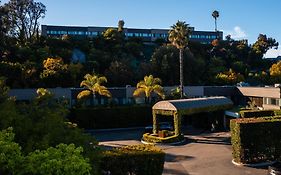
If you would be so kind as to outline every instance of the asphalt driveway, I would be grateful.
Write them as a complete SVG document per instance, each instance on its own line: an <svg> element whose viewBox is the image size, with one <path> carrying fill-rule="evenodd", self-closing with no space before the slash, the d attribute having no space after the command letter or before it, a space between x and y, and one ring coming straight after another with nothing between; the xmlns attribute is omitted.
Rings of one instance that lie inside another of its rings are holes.
<svg viewBox="0 0 281 175"><path fill-rule="evenodd" d="M191 128L185 128L185 137L187 140L184 144L175 146L160 146L166 153L163 175L254 175L263 175L267 174L267 167L257 168L235 166L231 163L232 157L232 153L230 141L230 132L219 132L213 133ZM115 147L134 144L141 144L140 139L144 130L143 128L139 128L135 129L98 131L91 131L91 132L101 144L107 147Z"/></svg>

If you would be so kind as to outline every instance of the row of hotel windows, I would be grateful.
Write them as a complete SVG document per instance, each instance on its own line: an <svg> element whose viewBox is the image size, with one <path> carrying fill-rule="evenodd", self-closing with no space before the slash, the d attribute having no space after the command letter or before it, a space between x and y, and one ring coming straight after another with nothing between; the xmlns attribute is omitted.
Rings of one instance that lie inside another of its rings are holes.
<svg viewBox="0 0 281 175"><path fill-rule="evenodd" d="M67 34L72 35L81 35L96 36L102 33L100 32L91 32L85 31L87 32L81 31L51 31L53 30L49 31L48 29L47 34L50 35L48 34L53 35L63 35ZM125 36L132 37L161 37L165 38L168 37L168 34L164 33L157 33L153 34L147 33L125 33Z"/></svg>
<svg viewBox="0 0 281 175"><path fill-rule="evenodd" d="M52 31L47 31L47 34L54 35L67 35L65 34L74 35L89 35L96 36L100 34L99 32L92 32L76 31L54 31L50 30Z"/></svg>
<svg viewBox="0 0 281 175"><path fill-rule="evenodd" d="M47 34L50 35L67 35L65 34L72 35L82 35L93 36L97 36L101 34L101 32L93 32L85 31L87 32L81 31L49 31L48 29ZM155 34L147 33L125 33L125 36L130 37L153 37L160 38L158 37L167 38L168 36L168 34L166 33L153 33ZM215 39L219 37L216 35L190 35L190 38L197 39Z"/></svg>
<svg viewBox="0 0 281 175"><path fill-rule="evenodd" d="M190 38L198 39L202 38L200 39L216 39L219 37L216 35L190 35Z"/></svg>
<svg viewBox="0 0 281 175"><path fill-rule="evenodd" d="M158 37L156 38L161 37L165 38L169 36L168 35L167 33L153 33L155 34L147 33L125 33L125 36L130 37Z"/></svg>

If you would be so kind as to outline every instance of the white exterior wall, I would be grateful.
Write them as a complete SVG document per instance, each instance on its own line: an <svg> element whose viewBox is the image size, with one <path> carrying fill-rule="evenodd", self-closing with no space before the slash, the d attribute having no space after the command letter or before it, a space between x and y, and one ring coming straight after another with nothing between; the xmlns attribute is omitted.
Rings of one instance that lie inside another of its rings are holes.
<svg viewBox="0 0 281 175"><path fill-rule="evenodd" d="M36 97L36 89L12 89L10 90L8 95L11 96L16 97L17 100L30 100Z"/></svg>
<svg viewBox="0 0 281 175"><path fill-rule="evenodd" d="M9 96L13 96L16 97L17 100L31 100L37 96L36 91L38 89L11 89L9 92ZM70 88L48 88L48 90L54 94L55 98L59 98L63 97L69 99L71 98L71 93Z"/></svg>
<svg viewBox="0 0 281 175"><path fill-rule="evenodd" d="M9 92L9 96L15 96L17 100L30 100L36 97L37 96L36 91L38 89L11 89ZM200 97L204 96L204 87L202 86L185 86L184 88L184 92L186 93L188 97ZM55 98L59 98L63 97L69 99L71 99L71 88L48 88L55 96ZM134 87L127 87L126 90L126 98L126 103L127 103L129 98L134 98L133 95L133 93L136 88ZM172 91L171 90L176 88L178 86L165 86L164 89L165 93L168 94ZM154 96L156 96L155 93Z"/></svg>

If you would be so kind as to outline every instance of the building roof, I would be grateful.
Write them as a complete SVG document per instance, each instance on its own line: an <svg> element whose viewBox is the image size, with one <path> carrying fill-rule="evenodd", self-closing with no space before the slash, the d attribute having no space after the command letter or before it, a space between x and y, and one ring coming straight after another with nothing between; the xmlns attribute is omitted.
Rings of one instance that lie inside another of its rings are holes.
<svg viewBox="0 0 281 175"><path fill-rule="evenodd" d="M189 114L201 112L208 112L212 111L219 110L229 109L233 104L231 100L225 97L219 96L220 97L216 97L196 98L187 99L173 100L161 101L155 104L152 108L154 110L174 111L179 111L183 114Z"/></svg>
<svg viewBox="0 0 281 175"><path fill-rule="evenodd" d="M280 95L281 89L277 87L238 87L236 88L240 91L238 92L244 96L253 97L258 97L262 98L264 97L271 98L275 98L279 99L281 97Z"/></svg>

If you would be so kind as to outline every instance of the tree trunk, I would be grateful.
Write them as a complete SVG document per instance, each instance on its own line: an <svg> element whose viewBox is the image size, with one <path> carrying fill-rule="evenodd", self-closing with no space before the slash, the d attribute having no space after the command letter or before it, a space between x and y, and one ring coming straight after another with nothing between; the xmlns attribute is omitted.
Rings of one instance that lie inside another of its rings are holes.
<svg viewBox="0 0 281 175"><path fill-rule="evenodd" d="M184 96L184 84L183 80L184 82L183 71L183 49L180 49L180 56L179 54L180 61L179 59L180 63L180 94L181 100Z"/></svg>
<svg viewBox="0 0 281 175"><path fill-rule="evenodd" d="M96 96L94 92L92 95L91 102L91 106L95 106L95 98Z"/></svg>
<svg viewBox="0 0 281 175"><path fill-rule="evenodd" d="M215 32L217 32L217 19L215 17Z"/></svg>

